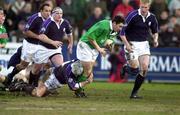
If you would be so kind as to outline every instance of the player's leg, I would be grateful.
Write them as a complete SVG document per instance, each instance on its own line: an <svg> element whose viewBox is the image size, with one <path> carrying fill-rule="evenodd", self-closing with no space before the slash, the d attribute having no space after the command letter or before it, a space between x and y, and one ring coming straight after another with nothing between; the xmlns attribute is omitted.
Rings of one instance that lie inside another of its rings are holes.
<svg viewBox="0 0 180 115"><path fill-rule="evenodd" d="M121 75L124 76L126 73L132 76L136 76L138 74L139 70L139 63L138 56L135 55L137 54L131 53L126 53L126 58L128 63L124 65L121 71Z"/></svg>
<svg viewBox="0 0 180 115"><path fill-rule="evenodd" d="M58 66L62 65L63 61L64 63L63 59L63 56L61 54L57 53L51 56L50 57L51 63L56 67L60 67Z"/></svg>
<svg viewBox="0 0 180 115"><path fill-rule="evenodd" d="M136 47L139 45L135 44L137 43L131 42L131 44L133 48L133 52L131 52L131 53L126 50L126 46L124 46L125 56L126 59L128 63L124 65L121 71L121 76L125 76L125 72L126 73L132 76L136 76L139 71L139 66L138 55L139 57L138 52Z"/></svg>
<svg viewBox="0 0 180 115"><path fill-rule="evenodd" d="M44 64L33 64L32 70L30 72L29 80L29 84L34 85L36 88L38 86L38 82L40 77L40 72L43 65Z"/></svg>
<svg viewBox="0 0 180 115"><path fill-rule="evenodd" d="M141 55L143 56L139 56L140 71L137 75L136 78L132 92L130 98L139 98L141 97L137 96L138 91L140 88L144 80L148 70L149 60L149 55Z"/></svg>
<svg viewBox="0 0 180 115"><path fill-rule="evenodd" d="M21 62L15 66L12 72L7 75L7 80L5 84L8 85L10 84L14 76L22 70L26 68L29 64L30 63L22 60L21 61Z"/></svg>
<svg viewBox="0 0 180 115"><path fill-rule="evenodd" d="M82 65L83 65L83 69L84 69L83 74L82 76L84 76L86 79L85 80L88 79L90 77L91 78L91 81L93 81L93 74L92 74L92 70L93 70L93 64L95 64L93 62L85 62L85 61L81 61ZM91 76L91 77L90 76Z"/></svg>
<svg viewBox="0 0 180 115"><path fill-rule="evenodd" d="M44 96L47 91L47 89L45 85L44 84L40 84L39 86L32 91L32 95L35 96L40 97Z"/></svg>
<svg viewBox="0 0 180 115"><path fill-rule="evenodd" d="M43 83L39 84L39 85L36 89L36 95L37 97L41 97L45 95L47 92L47 91L56 89L62 87L62 83L61 85L57 79L54 74L51 74L47 80L46 79L45 83Z"/></svg>

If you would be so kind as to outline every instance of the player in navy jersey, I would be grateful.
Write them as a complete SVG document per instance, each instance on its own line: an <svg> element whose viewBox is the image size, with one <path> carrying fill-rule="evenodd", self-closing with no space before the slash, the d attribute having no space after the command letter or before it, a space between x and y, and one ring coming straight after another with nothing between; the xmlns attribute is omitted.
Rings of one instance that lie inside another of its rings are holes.
<svg viewBox="0 0 180 115"><path fill-rule="evenodd" d="M81 88L90 83L89 79L88 79L85 81L81 82L77 82L79 77L82 75L83 71L83 67L80 61L76 59L74 60L68 61L63 63L61 66L57 67L54 68L52 73L49 77L44 83L40 83L38 87L34 87L33 85L28 85L25 83L20 83L20 82L15 85L15 90L19 90L20 88L34 96L41 97L45 95L48 91L56 89L61 87L65 84L67 84L72 91L75 91ZM82 92L82 93L76 96L80 97L85 97L86 95Z"/></svg>
<svg viewBox="0 0 180 115"><path fill-rule="evenodd" d="M134 87L130 96L131 99L141 99L142 97L137 95L138 91L142 84L144 80L148 70L148 68L150 57L150 48L148 40L151 36L151 33L153 38L154 47L157 47L158 45L158 23L156 18L155 15L149 12L150 5L151 1L149 0L140 0L140 8L129 13L129 14L126 18L126 25L122 30L120 33L120 35L125 47L126 56L128 63L128 65L124 66L122 70L122 75L126 73L133 75L136 75L136 79L135 82Z"/></svg>
<svg viewBox="0 0 180 115"><path fill-rule="evenodd" d="M58 44L51 41L46 41L46 39L41 39L41 37L39 35L39 31L42 24L44 20L48 18L51 12L51 8L52 9L48 4L43 4L40 9L40 12L37 13L31 16L28 20L27 24L26 24L24 33L27 37L23 40L23 44L21 54L21 59L20 63L15 66L13 70L10 74L9 73L7 79L8 77L7 83L9 84L12 80L14 75L16 74L27 67L29 63L34 61L36 50L37 52L39 40L43 40L45 42L50 42L55 45ZM36 70L38 71L36 72L37 74L39 69ZM39 68L38 66L36 67Z"/></svg>
<svg viewBox="0 0 180 115"><path fill-rule="evenodd" d="M68 47L69 53L72 53L73 38L72 33L72 27L69 22L65 19L62 18L63 14L63 12L61 8L59 7L55 7L52 12L51 17L44 22L41 29L39 37L40 35L42 39L50 39L54 41L58 41L62 43L55 46L54 46L50 44L40 41L39 44L39 49L37 52L36 58L35 62L40 64L41 63L47 63L49 59L51 60L52 64L56 67L60 66L63 62L62 47L63 43L62 41L65 34L67 35L69 43L68 42Z"/></svg>

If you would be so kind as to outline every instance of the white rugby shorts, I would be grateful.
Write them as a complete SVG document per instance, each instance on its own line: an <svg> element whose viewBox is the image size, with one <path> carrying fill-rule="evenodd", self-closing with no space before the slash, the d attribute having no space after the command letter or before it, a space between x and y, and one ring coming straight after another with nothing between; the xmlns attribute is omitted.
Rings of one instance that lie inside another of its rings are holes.
<svg viewBox="0 0 180 115"><path fill-rule="evenodd" d="M53 72L49 77L45 82L46 83L44 83L47 89L50 90L56 89L62 87L63 85L59 83L59 82L55 76Z"/></svg>
<svg viewBox="0 0 180 115"><path fill-rule="evenodd" d="M126 46L124 46L125 53L126 55L126 59L129 60L138 60L138 57L142 55L150 55L150 46L148 41L139 42L131 41L130 43L132 44L133 52L132 53L128 53L127 49L126 51Z"/></svg>
<svg viewBox="0 0 180 115"><path fill-rule="evenodd" d="M82 61L95 61L97 58L99 54L99 52L95 49L91 49L85 42L79 41L77 45L76 54L78 59Z"/></svg>
<svg viewBox="0 0 180 115"><path fill-rule="evenodd" d="M33 62L35 59L35 55L38 49L38 45L36 44L29 43L28 41L24 39L23 42L23 44L21 54L21 60L28 62Z"/></svg>
<svg viewBox="0 0 180 115"><path fill-rule="evenodd" d="M59 54L62 55L62 48L60 47L57 49L49 49L41 45L38 45L38 49L35 55L35 58L34 62L38 64L47 63L50 57L55 54Z"/></svg>

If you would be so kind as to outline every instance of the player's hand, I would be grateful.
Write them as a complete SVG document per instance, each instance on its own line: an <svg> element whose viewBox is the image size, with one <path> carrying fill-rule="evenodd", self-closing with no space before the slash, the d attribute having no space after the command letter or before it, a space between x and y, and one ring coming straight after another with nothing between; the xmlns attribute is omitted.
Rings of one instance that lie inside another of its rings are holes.
<svg viewBox="0 0 180 115"><path fill-rule="evenodd" d="M79 98L87 98L87 95L85 93L83 88L80 88L74 92L76 97Z"/></svg>
<svg viewBox="0 0 180 115"><path fill-rule="evenodd" d="M130 53L134 52L133 51L132 45L128 44L126 46L126 50Z"/></svg>
<svg viewBox="0 0 180 115"><path fill-rule="evenodd" d="M153 43L154 47L158 47L159 44L158 41L154 41Z"/></svg>
<svg viewBox="0 0 180 115"><path fill-rule="evenodd" d="M63 42L59 41L52 41L52 43L51 44L57 48L61 47L63 44Z"/></svg>
<svg viewBox="0 0 180 115"><path fill-rule="evenodd" d="M103 57L105 57L107 53L105 48L101 48L98 50Z"/></svg>

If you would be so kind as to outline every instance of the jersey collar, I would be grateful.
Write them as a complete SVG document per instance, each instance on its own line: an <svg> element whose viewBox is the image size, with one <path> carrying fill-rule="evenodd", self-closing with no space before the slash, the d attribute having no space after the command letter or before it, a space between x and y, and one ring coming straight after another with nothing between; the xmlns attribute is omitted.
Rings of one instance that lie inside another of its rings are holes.
<svg viewBox="0 0 180 115"><path fill-rule="evenodd" d="M42 18L43 21L47 20L44 18L43 17L41 13L42 12L38 12L38 16Z"/></svg>
<svg viewBox="0 0 180 115"><path fill-rule="evenodd" d="M151 13L148 11L147 17L144 17L141 13L140 9L138 9L138 13L142 18L144 23L148 17L149 17Z"/></svg>
<svg viewBox="0 0 180 115"><path fill-rule="evenodd" d="M116 35L117 33L118 32L113 31L112 22L110 19L109 23L110 21L110 35Z"/></svg>
<svg viewBox="0 0 180 115"><path fill-rule="evenodd" d="M52 19L53 23L54 21L57 26L59 30L61 24L63 23L64 19L62 18L60 23L58 23L54 20L52 16L51 17L51 21Z"/></svg>
<svg viewBox="0 0 180 115"><path fill-rule="evenodd" d="M110 22L110 30L113 30L112 23L111 19L109 22Z"/></svg>

